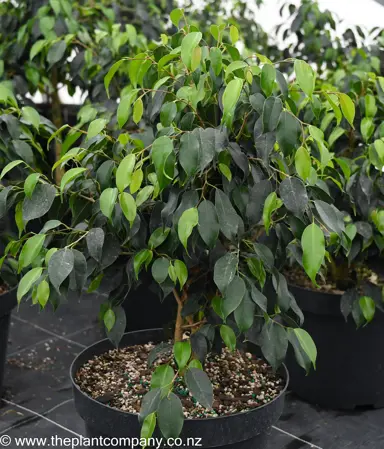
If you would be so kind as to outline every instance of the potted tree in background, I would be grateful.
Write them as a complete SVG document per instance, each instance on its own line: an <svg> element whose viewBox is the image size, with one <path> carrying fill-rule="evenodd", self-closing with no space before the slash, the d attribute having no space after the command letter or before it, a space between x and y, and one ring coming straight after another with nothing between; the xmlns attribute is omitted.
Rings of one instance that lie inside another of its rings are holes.
<svg viewBox="0 0 384 449"><path fill-rule="evenodd" d="M351 409L355 407L369 405L382 408L384 401L384 390L382 385L383 361L382 353L376 343L383 338L383 298L382 289L384 284L381 255L384 248L384 204L383 171L384 164L383 95L384 79L374 74L376 65L368 53L360 65L352 60L350 64L344 64L343 72L328 81L328 87L332 90L331 82L351 89L339 103L333 95L322 106L317 121L319 128L314 128L308 137L317 177L327 192L312 203L312 210L317 229L317 239L322 242L323 251L310 256L318 259L318 272L309 270L302 256L302 245L307 237L303 232L304 225L299 217L287 224L292 239L287 248L295 267L287 271L292 290L305 314L305 328L313 337L319 350L317 370L306 377L295 368L293 361L289 364L292 373L291 388L305 399L326 407ZM314 174L303 171L302 163L298 159L297 168L306 183L311 184ZM329 164L323 169L316 159L316 154L323 154L329 150ZM350 112L348 120L341 121L340 107L348 108ZM339 117L338 123L333 119Z"/></svg>

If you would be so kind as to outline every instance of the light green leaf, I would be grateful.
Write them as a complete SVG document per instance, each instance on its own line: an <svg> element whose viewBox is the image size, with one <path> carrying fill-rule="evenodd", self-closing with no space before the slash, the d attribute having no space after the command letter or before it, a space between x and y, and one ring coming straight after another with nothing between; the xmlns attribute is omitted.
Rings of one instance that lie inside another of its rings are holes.
<svg viewBox="0 0 384 449"><path fill-rule="evenodd" d="M229 128L232 124L237 103L240 97L243 85L243 81L239 78L235 78L229 82L224 91L222 99L223 105L223 115L222 122Z"/></svg>
<svg viewBox="0 0 384 449"><path fill-rule="evenodd" d="M103 319L106 329L110 332L114 326L116 319L116 317L114 312L110 307L105 313Z"/></svg>
<svg viewBox="0 0 384 449"><path fill-rule="evenodd" d="M191 345L189 341L179 341L181 342L176 342L174 345L174 356L179 370L183 370L187 364L191 356L192 352L192 350Z"/></svg>
<svg viewBox="0 0 384 449"><path fill-rule="evenodd" d="M186 266L185 263L180 260L176 259L174 262L174 267L177 278L180 284L180 288L181 290L184 286L188 278L188 271Z"/></svg>
<svg viewBox="0 0 384 449"><path fill-rule="evenodd" d="M175 157L174 151L173 144L172 140L167 136L162 136L153 141L152 148L151 157L155 167L156 173L159 182L160 190L164 189L170 183L173 178Z"/></svg>
<svg viewBox="0 0 384 449"><path fill-rule="evenodd" d="M262 215L265 229L268 236L271 223L271 218L274 212L282 206L282 202L277 196L275 192L271 192L266 199L264 204L263 213Z"/></svg>
<svg viewBox="0 0 384 449"><path fill-rule="evenodd" d="M147 249L143 249L134 256L134 270L136 278L138 280L138 276L143 264L146 264L146 268L152 260L153 256L153 252L151 250Z"/></svg>
<svg viewBox="0 0 384 449"><path fill-rule="evenodd" d="M25 194L28 198L32 198L31 197L38 181L41 175L38 173L33 173L27 177L24 183L24 190Z"/></svg>
<svg viewBox="0 0 384 449"><path fill-rule="evenodd" d="M38 112L33 108L28 106L26 106L22 108L22 118L26 121L34 126L34 128L38 130L39 129L40 121L40 116Z"/></svg>
<svg viewBox="0 0 384 449"><path fill-rule="evenodd" d="M41 52L43 48L47 45L48 41L46 40L37 40L33 45L30 51L30 54L29 59L32 60L37 54Z"/></svg>
<svg viewBox="0 0 384 449"><path fill-rule="evenodd" d="M103 214L109 219L111 218L117 198L118 194L118 190L115 188L107 188L101 193L100 198L100 209Z"/></svg>
<svg viewBox="0 0 384 449"><path fill-rule="evenodd" d="M148 245L150 249L152 249L156 248L162 244L166 239L168 236L171 229L168 227L162 228L164 227L159 227L152 233L148 241Z"/></svg>
<svg viewBox="0 0 384 449"><path fill-rule="evenodd" d="M134 154L129 154L121 161L117 169L116 174L116 185L119 191L120 192L124 192L125 188L129 186L132 178L132 174L135 164L136 160Z"/></svg>
<svg viewBox="0 0 384 449"><path fill-rule="evenodd" d="M298 174L301 178L301 179L305 180L309 177L311 169L311 158L306 148L302 147L301 147L296 151L295 156L295 167Z"/></svg>
<svg viewBox="0 0 384 449"><path fill-rule="evenodd" d="M138 124L140 121L142 117L143 113L143 102L141 98L138 98L134 104L133 113L133 119L134 123Z"/></svg>
<svg viewBox="0 0 384 449"><path fill-rule="evenodd" d="M238 41L239 37L239 33L237 27L236 27L233 25L231 25L230 28L230 37L232 44L234 44Z"/></svg>
<svg viewBox="0 0 384 449"><path fill-rule="evenodd" d="M349 123L354 129L354 124L353 124L355 116L355 107L354 103L351 98L347 95L343 93L338 93L341 108L344 116Z"/></svg>
<svg viewBox="0 0 384 449"><path fill-rule="evenodd" d="M264 64L264 65L261 72L261 87L266 96L269 97L272 93L274 88L276 77L276 71L273 65L269 64Z"/></svg>
<svg viewBox="0 0 384 449"><path fill-rule="evenodd" d="M222 69L222 54L219 48L215 47L214 47L210 49L210 55L211 65L216 76L218 76L220 73Z"/></svg>
<svg viewBox="0 0 384 449"><path fill-rule="evenodd" d="M0 175L0 180L11 170L15 167L22 163L26 164L25 163L23 160L16 160L7 164L3 169Z"/></svg>
<svg viewBox="0 0 384 449"><path fill-rule="evenodd" d="M129 193L124 192L120 194L119 198L119 202L124 215L130 223L131 227L136 217L137 211L137 206L135 200Z"/></svg>
<svg viewBox="0 0 384 449"><path fill-rule="evenodd" d="M24 275L22 279L20 281L18 286L17 295L17 299L18 303L20 303L22 298L29 292L35 282L38 280L42 273L43 269L42 267L36 267L38 268L34 268Z"/></svg>
<svg viewBox="0 0 384 449"><path fill-rule="evenodd" d="M73 168L66 172L63 177L61 181L60 188L62 194L64 190L66 185L72 181L81 174L85 172L87 170L84 168Z"/></svg>
<svg viewBox="0 0 384 449"><path fill-rule="evenodd" d="M50 294L50 290L49 283L45 280L44 280L38 285L36 294L39 304L44 308L48 301Z"/></svg>
<svg viewBox="0 0 384 449"><path fill-rule="evenodd" d="M179 23L184 14L184 10L181 8L175 8L177 9L173 9L170 14L170 18L172 22L175 27L179 27Z"/></svg>
<svg viewBox="0 0 384 449"><path fill-rule="evenodd" d="M107 93L108 99L109 97L109 86L114 76L124 61L124 59L121 59L112 65L108 72L104 78L104 85Z"/></svg>
<svg viewBox="0 0 384 449"><path fill-rule="evenodd" d="M364 296L359 298L359 305L362 312L367 322L368 323L372 321L375 315L375 311L376 307L374 300L370 297Z"/></svg>
<svg viewBox="0 0 384 449"><path fill-rule="evenodd" d="M43 246L45 239L45 234L37 234L27 240L23 247L21 252L19 256L19 273L24 268L30 265L39 254Z"/></svg>
<svg viewBox="0 0 384 449"><path fill-rule="evenodd" d="M103 130L107 123L107 120L105 119L100 118L92 121L89 126L87 135L86 140L90 140L91 139L97 135Z"/></svg>
<svg viewBox="0 0 384 449"><path fill-rule="evenodd" d="M294 67L295 72L296 76L296 80L298 84L305 94L311 99L315 87L316 75L312 68L309 64L302 60L295 60Z"/></svg>
<svg viewBox="0 0 384 449"><path fill-rule="evenodd" d="M312 224L306 227L302 235L301 239L301 243L303 251L303 259L302 257L303 266L307 274L316 286L316 276L323 262L325 254L325 242L324 235L321 229L314 222Z"/></svg>
<svg viewBox="0 0 384 449"><path fill-rule="evenodd" d="M192 233L194 227L198 225L198 212L197 208L191 208L184 211L179 220L178 225L178 235L181 242L187 251L187 245L188 239Z"/></svg>
<svg viewBox="0 0 384 449"><path fill-rule="evenodd" d="M232 328L226 325L221 325L220 328L220 334L223 340L226 345L232 352L235 351L236 347L236 336Z"/></svg>
<svg viewBox="0 0 384 449"><path fill-rule="evenodd" d="M191 32L184 37L181 44L181 58L184 64L186 65L188 69L191 69L192 57L193 51L198 45L202 38L202 32Z"/></svg>
<svg viewBox="0 0 384 449"><path fill-rule="evenodd" d="M140 190L136 197L136 203L137 207L138 207L146 201L151 195L154 191L154 187L152 186L146 186L141 190Z"/></svg>
<svg viewBox="0 0 384 449"><path fill-rule="evenodd" d="M302 348L307 355L311 361L314 367L316 369L317 350L316 346L312 338L308 333L308 332L303 329L299 328L296 328L292 330L295 334Z"/></svg>
<svg viewBox="0 0 384 449"><path fill-rule="evenodd" d="M155 429L156 425L156 412L152 412L154 413L149 414L144 420L141 428L140 439L146 441L146 444L142 446L142 449L146 448L149 442L149 438L151 438Z"/></svg>

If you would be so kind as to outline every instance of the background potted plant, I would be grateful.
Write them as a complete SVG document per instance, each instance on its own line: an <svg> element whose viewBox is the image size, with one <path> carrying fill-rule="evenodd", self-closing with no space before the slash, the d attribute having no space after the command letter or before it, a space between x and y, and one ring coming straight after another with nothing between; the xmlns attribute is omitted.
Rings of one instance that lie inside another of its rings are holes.
<svg viewBox="0 0 384 449"><path fill-rule="evenodd" d="M316 123L320 128L312 128L310 144L312 155L329 150L329 163L321 170L314 157L312 170L317 169L317 176L327 193L314 200L311 206L317 233L311 236L321 242L322 252L305 256L317 259L317 270L308 269L308 259L303 258L303 244L308 237L303 232L304 224L299 217L287 223L287 228L291 234L291 242L288 234L288 253L294 266L287 271L292 291L305 315L304 328L312 335L319 350L318 369L307 377L297 370L292 359L289 363L292 375L291 388L306 400L333 408L351 408L364 405L383 406L384 394L381 381L383 361L381 352L375 343L383 337L383 316L375 310L383 312L383 273L380 267L380 255L384 248L383 228L384 210L383 172L384 162L384 152L382 120L383 108L383 78L375 76L374 71L364 72L370 58L366 57L362 64L351 63L343 73L328 81L329 89L332 81L344 87L350 86L349 94L339 104L332 95L322 106ZM348 120L335 122L334 117L341 116L340 106L344 108L348 102L351 113ZM298 160L297 169L303 169ZM311 183L310 176L305 181Z"/></svg>

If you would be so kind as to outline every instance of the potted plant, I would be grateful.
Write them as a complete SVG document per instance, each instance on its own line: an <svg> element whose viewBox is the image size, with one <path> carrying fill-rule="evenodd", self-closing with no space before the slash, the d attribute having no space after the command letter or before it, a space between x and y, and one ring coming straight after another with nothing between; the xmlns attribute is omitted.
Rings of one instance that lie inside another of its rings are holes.
<svg viewBox="0 0 384 449"><path fill-rule="evenodd" d="M322 105L318 118L318 128L312 130L309 142L312 156L328 150L330 161L322 170L313 156L312 168L326 192L312 202L311 208L316 229L311 238L316 239L321 247L321 251L303 256L303 245L308 237L303 231L305 225L299 217L287 223L287 253L291 261L291 267L286 270L290 287L305 315L304 327L313 337L319 352L317 370L308 376L298 370L292 357L288 359L291 375L291 388L304 399L326 407L350 409L359 406L384 407L384 390L382 383L384 360L376 342L384 337L383 297L382 290L384 283L381 254L384 248L384 199L383 182L384 150L382 121L383 113L383 78L376 76L371 70L368 74L351 63L349 70L337 76L339 85L352 86L348 96L337 99L333 95ZM341 117L340 107L346 107L348 102L350 111L349 120L334 120L335 116ZM313 270L307 266L309 257L317 260L317 269ZM305 182L311 184L310 176Z"/></svg>
<svg viewBox="0 0 384 449"><path fill-rule="evenodd" d="M309 155L304 153L312 128L298 117L303 104L317 105L318 95L328 98L329 91L314 92L316 74L305 61L282 61L293 64L298 81L289 84L268 58L258 53L242 60L234 47L239 34L235 26L213 28L217 46L207 46L196 26L190 26L181 9L171 15L177 24L183 18L183 26L174 36L162 36L160 43L141 54L123 59L119 65L127 64L131 82L119 121L136 125L135 133L122 132L115 138L105 132L105 119L92 120L81 144L65 153L57 163L69 166L59 185L42 176L28 197L16 185L7 196L22 198L23 223L43 216L45 222L39 234L24 234L20 241L19 269L24 273L18 288L18 301L30 296L43 307L49 302L57 306L63 297L70 298L84 289L103 291L109 298L99 312L111 341L122 349L116 351L107 339L86 349L75 361L71 369L76 406L91 436L151 437L157 424L163 437L203 437L203 447L239 447L257 442L261 448L265 433L281 414L288 375L281 366L290 342L300 363L305 369L316 362L316 348L309 334L299 327L304 319L281 271L280 259L286 236L284 219L301 215L307 224L307 234L313 230L310 202L324 187L306 186L294 170L298 159L307 167ZM124 334L126 318L121 304L146 271L164 301L175 303L176 311L172 335L165 328ZM269 365L255 357L253 348L244 351L243 341L257 344ZM304 246L304 252L321 250L321 245L309 239ZM107 91L116 69L114 65L104 79ZM152 136L141 133L147 122L152 126ZM350 104L341 110L349 118ZM334 94L344 101L344 94Z"/></svg>

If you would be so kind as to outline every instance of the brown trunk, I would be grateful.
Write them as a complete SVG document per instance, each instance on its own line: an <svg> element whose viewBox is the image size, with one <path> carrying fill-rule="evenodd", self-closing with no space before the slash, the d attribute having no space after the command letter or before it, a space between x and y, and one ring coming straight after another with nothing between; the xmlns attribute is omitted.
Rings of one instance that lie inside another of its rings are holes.
<svg viewBox="0 0 384 449"><path fill-rule="evenodd" d="M52 71L52 77L53 93L51 94L52 120L57 129L61 128L63 126L62 107L58 91L58 74L57 69L55 66ZM61 155L62 145L56 138L55 143L55 153L54 162L60 159ZM56 184L60 184L62 178L65 171L59 167L55 171L55 178Z"/></svg>
<svg viewBox="0 0 384 449"><path fill-rule="evenodd" d="M183 325L184 319L183 321L182 313L183 303L176 289L174 289L173 292L178 305L177 310L177 314L175 327L174 340L175 342L179 342L182 341L183 337Z"/></svg>

